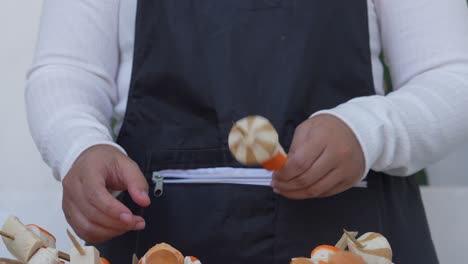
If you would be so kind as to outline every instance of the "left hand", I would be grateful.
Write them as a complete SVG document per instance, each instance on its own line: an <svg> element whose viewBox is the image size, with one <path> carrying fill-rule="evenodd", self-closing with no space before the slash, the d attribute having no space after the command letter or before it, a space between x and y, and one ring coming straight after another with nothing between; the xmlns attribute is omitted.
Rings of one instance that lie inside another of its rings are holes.
<svg viewBox="0 0 468 264"><path fill-rule="evenodd" d="M364 155L357 138L349 127L339 119L331 115L325 114L321 114L313 117L305 121L296 128L292 144L289 151L288 160L283 168L273 174L272 186L275 192L291 199L302 199L324 197L335 195L352 187L361 180L365 167Z"/></svg>

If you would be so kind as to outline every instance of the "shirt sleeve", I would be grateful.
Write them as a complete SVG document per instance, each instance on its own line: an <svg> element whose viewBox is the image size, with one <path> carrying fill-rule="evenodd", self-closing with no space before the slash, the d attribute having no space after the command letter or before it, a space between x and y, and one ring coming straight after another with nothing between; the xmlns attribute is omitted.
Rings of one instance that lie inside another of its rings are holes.
<svg viewBox="0 0 468 264"><path fill-rule="evenodd" d="M364 153L367 171L371 169L385 172L391 175L404 176L409 175L440 159L457 146L467 140L468 130L468 10L466 0L374 0L380 28L380 35L384 53L389 66L395 91L385 96L373 96L356 98L333 109L317 112L332 114L344 121L354 132L360 143Z"/></svg>
<svg viewBox="0 0 468 264"><path fill-rule="evenodd" d="M38 42L32 68L28 73L25 97L29 124L32 136L43 158L52 169L55 177L59 180L66 174L78 156L86 149L97 144L106 144L113 145L124 152L124 150L114 143L111 126L113 107L117 99L116 75L119 61L118 36L118 12L119 2L115 0L44 0Z"/></svg>

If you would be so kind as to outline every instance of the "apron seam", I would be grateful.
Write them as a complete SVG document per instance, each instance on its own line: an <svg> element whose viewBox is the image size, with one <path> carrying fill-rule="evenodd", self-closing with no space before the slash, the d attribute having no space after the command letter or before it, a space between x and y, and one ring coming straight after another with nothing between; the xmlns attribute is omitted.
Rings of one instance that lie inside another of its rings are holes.
<svg viewBox="0 0 468 264"><path fill-rule="evenodd" d="M275 252L277 251L277 228L279 205L279 196L275 194L273 194L274 206L273 225L273 239L272 258L272 263L274 264L276 260L276 256Z"/></svg>
<svg viewBox="0 0 468 264"><path fill-rule="evenodd" d="M379 206L379 203L376 202L375 205L377 213L378 220L381 231L384 234L386 234L386 230L384 222L384 219L386 219L386 210L385 206ZM376 191L378 195L380 204L385 204L385 198L384 196L385 194L382 177L381 179L379 176L378 180L379 179L378 183L376 187L378 187ZM372 191L372 189L369 190Z"/></svg>

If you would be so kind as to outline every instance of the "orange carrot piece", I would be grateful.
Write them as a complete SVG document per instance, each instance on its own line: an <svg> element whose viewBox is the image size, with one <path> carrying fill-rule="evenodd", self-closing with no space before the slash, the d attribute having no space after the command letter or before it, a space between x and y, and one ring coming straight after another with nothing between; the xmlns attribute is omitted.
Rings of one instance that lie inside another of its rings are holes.
<svg viewBox="0 0 468 264"><path fill-rule="evenodd" d="M277 151L279 152L275 155L269 160L262 163L261 164L262 167L268 170L273 171L280 170L285 164L287 160L287 156L283 153L281 151Z"/></svg>

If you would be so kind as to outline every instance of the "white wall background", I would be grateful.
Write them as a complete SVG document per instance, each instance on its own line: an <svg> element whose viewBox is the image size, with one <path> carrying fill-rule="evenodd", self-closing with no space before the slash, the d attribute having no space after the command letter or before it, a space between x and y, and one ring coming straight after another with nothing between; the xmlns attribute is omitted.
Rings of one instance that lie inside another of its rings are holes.
<svg viewBox="0 0 468 264"><path fill-rule="evenodd" d="M458 149L457 149L447 157L440 161L430 166L427 170L429 176L430 186L468 186L468 144L462 146Z"/></svg>
<svg viewBox="0 0 468 264"><path fill-rule="evenodd" d="M0 0L0 7L0 159L0 225L8 214L14 214L20 217L25 223L36 223L48 229L57 236L60 248L66 251L71 247L64 231L66 227L65 222L61 209L61 185L53 179L50 171L42 161L31 139L27 125L23 98L25 73L31 62L35 43L42 0ZM468 218L467 208L468 192L466 188L439 187L422 190L432 231L439 254L442 263L459 263L462 258L459 252L468 252L468 243L466 239L468 232L466 225ZM461 148L446 159L434 165L429 169L430 181L433 185L442 186L468 186L468 145ZM0 256L9 256L1 242L0 242Z"/></svg>
<svg viewBox="0 0 468 264"><path fill-rule="evenodd" d="M15 214L28 223L36 223L43 226L56 235L65 251L69 251L70 245L64 231L66 227L64 218L61 211L61 184L54 180L49 169L43 162L30 136L26 120L25 107L23 98L25 82L25 74L31 62L34 49L37 32L42 0L0 0L0 7L0 147L0 225L9 214ZM0 240L0 257L8 255Z"/></svg>

